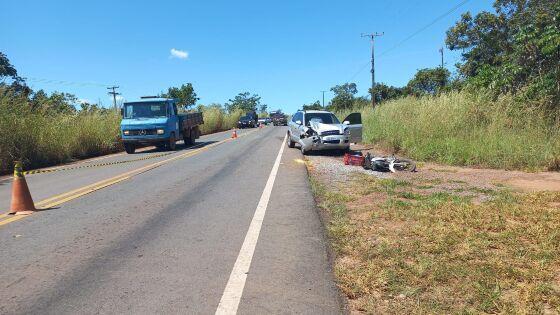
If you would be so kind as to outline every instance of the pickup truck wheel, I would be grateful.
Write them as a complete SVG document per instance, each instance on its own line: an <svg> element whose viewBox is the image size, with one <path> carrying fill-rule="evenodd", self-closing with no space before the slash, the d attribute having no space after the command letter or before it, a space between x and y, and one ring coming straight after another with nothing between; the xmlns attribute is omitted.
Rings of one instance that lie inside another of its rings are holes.
<svg viewBox="0 0 560 315"><path fill-rule="evenodd" d="M305 150L303 146L301 148L301 152L303 155L307 155L309 152L309 150Z"/></svg>
<svg viewBox="0 0 560 315"><path fill-rule="evenodd" d="M174 135L172 134L169 139L169 142L167 146L169 150L174 151L175 151L176 147L176 140Z"/></svg>
<svg viewBox="0 0 560 315"><path fill-rule="evenodd" d="M136 148L134 144L124 144L124 146L126 153L131 154L133 154L134 153Z"/></svg>

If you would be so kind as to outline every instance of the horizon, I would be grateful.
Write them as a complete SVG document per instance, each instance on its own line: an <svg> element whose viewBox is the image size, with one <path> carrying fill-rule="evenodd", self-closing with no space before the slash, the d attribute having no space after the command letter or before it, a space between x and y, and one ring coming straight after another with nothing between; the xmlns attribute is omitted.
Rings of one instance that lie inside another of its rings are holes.
<svg viewBox="0 0 560 315"><path fill-rule="evenodd" d="M321 91L325 91L325 105L332 98L331 87L348 82L357 83L359 96L364 96L371 85L370 62L371 53L369 39L360 37L361 33L384 32L384 36L376 38L376 82L403 87L418 69L440 66L440 48L444 46L445 32L467 11L474 13L492 9L490 1L461 1L446 3L433 1L363 2L351 5L313 1L302 3L291 1L273 4L250 1L235 4L217 1L191 4L171 2L156 6L114 4L104 1L93 4L32 2L26 11L16 10L15 3L7 3L9 15L1 19L4 45L1 49L33 90L57 91L74 94L78 99L110 107L113 103L106 86L117 85L124 101L165 92L167 88L191 82L200 99L197 104L225 103L239 93L248 92L260 95L270 111L280 109L289 114L307 104L322 100ZM455 73L454 64L460 61L460 53L445 50L445 67ZM377 15L370 12L384 12Z"/></svg>

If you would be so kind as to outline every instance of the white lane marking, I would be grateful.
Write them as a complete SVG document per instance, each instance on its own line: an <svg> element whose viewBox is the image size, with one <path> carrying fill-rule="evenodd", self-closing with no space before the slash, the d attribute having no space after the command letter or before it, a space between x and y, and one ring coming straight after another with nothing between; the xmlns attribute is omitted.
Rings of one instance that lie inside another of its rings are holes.
<svg viewBox="0 0 560 315"><path fill-rule="evenodd" d="M244 288L251 263L269 201L272 190L278 170L285 145L286 139L284 139L266 184L254 214L242 246L230 276L215 314L236 314Z"/></svg>

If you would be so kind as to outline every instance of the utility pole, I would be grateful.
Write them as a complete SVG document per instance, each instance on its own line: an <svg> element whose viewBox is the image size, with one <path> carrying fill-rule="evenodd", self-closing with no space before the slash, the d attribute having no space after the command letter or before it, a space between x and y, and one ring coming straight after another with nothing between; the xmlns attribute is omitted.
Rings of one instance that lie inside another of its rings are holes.
<svg viewBox="0 0 560 315"><path fill-rule="evenodd" d="M116 88L117 89L120 87L118 86L114 86L110 87L107 87L108 90L113 90L107 93L113 96L113 101L114 109L117 110L116 97L117 95L121 95L121 93L116 92Z"/></svg>
<svg viewBox="0 0 560 315"><path fill-rule="evenodd" d="M328 92L326 91L321 91L322 93L322 106L324 110L325 107L325 92Z"/></svg>
<svg viewBox="0 0 560 315"><path fill-rule="evenodd" d="M439 51L441 55L441 67L443 70L444 66L444 49L442 46L439 50Z"/></svg>
<svg viewBox="0 0 560 315"><path fill-rule="evenodd" d="M372 107L375 108L376 102L376 96L374 91L375 85L375 60L374 49L375 37L383 36L385 32L379 33L375 32L377 33L365 34L361 33L361 37L366 37L370 38L371 44L371 66L372 86L371 85L372 93Z"/></svg>

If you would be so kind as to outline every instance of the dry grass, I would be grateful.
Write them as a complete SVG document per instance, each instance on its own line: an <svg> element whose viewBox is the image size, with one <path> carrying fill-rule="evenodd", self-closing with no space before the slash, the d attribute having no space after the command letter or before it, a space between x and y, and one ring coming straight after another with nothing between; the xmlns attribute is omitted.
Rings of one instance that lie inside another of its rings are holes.
<svg viewBox="0 0 560 315"><path fill-rule="evenodd" d="M428 313L560 313L560 193L542 193L526 194L514 193L504 188L487 190L465 187L459 191L446 191L436 188L443 183L432 181L426 190L426 183L389 179L378 179L365 175L358 175L353 182L341 187L326 186L315 173L312 177L312 186L320 207L325 210L328 218L328 231L336 254L335 271L340 288L349 298L352 311L367 313L421 314ZM474 203L480 194L487 195L484 202Z"/></svg>
<svg viewBox="0 0 560 315"><path fill-rule="evenodd" d="M518 101L514 96L506 95L494 100L481 91L480 93L454 92L435 97L427 96L418 98L408 97L383 103L374 110L370 108L358 109L363 114L364 132L364 141L375 144L388 151L396 152L417 160L430 161L453 165L471 165L502 169L540 170L544 169L559 170L560 161L560 130L557 122L551 121L550 114L540 109L537 105ZM338 113L339 118L348 113Z"/></svg>

